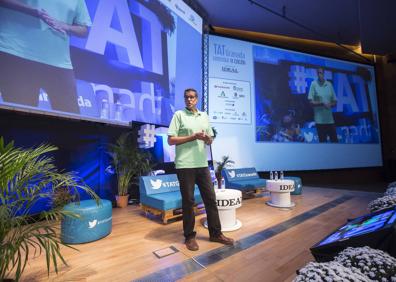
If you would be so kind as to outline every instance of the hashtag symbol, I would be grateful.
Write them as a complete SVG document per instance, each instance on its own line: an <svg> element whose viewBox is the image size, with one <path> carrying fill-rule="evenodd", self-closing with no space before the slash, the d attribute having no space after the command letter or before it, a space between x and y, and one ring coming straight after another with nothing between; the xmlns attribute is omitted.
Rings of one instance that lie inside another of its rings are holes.
<svg viewBox="0 0 396 282"><path fill-rule="evenodd" d="M306 78L311 80L315 80L318 79L317 72L318 71L314 68L309 68L311 69L306 69Z"/></svg>
<svg viewBox="0 0 396 282"><path fill-rule="evenodd" d="M306 79L307 77L306 72L304 66L294 65L290 67L289 78L290 76L289 84L294 94L295 93L300 94L304 94L306 93L307 83Z"/></svg>
<svg viewBox="0 0 396 282"><path fill-rule="evenodd" d="M145 149L154 147L154 143L156 142L155 131L155 125L145 124L141 126L138 132L138 138L139 148L145 148Z"/></svg>

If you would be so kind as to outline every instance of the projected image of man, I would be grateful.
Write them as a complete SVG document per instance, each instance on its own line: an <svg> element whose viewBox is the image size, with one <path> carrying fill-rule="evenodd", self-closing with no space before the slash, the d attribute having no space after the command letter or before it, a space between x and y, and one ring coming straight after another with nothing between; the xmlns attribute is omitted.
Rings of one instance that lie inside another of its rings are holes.
<svg viewBox="0 0 396 282"><path fill-rule="evenodd" d="M73 68L70 56L69 43L70 35L85 37L88 32L87 26L91 25L91 20L84 0L64 0L42 1L14 0L0 0L0 88L1 95L4 102L35 107L38 107L40 90L42 92L42 100L50 102L52 110L74 113L80 113L79 109Z"/></svg>
<svg viewBox="0 0 396 282"><path fill-rule="evenodd" d="M337 143L338 141L334 119L332 111L332 107L336 105L337 102L335 92L332 83L324 78L324 68L318 68L317 73L318 79L313 81L310 86L308 97L308 99L313 108L314 112L314 119L319 138L319 142L328 142L329 139L330 142Z"/></svg>
<svg viewBox="0 0 396 282"><path fill-rule="evenodd" d="M197 184L204 203L207 216L208 226L210 241L217 242L228 245L232 245L234 243L233 239L225 237L221 231L221 227L215 195L208 166L207 155L205 146L212 144L213 131L209 123L208 115L204 112L199 111L196 107L198 102L198 95L196 90L187 88L184 92L185 109L176 111L171 121L168 132L168 141L169 145L176 145L176 152L175 163L177 175L180 185L180 190L182 198L183 222L183 226L186 248L192 251L197 251L199 247L195 239L196 232L194 230L195 225L194 204L194 196L195 184Z"/></svg>

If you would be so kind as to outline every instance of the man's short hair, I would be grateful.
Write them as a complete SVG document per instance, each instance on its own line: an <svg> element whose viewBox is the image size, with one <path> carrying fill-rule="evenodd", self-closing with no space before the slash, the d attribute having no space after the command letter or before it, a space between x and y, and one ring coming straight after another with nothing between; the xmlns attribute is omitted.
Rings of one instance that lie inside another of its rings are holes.
<svg viewBox="0 0 396 282"><path fill-rule="evenodd" d="M324 72L324 68L323 67L319 67L315 70L318 72L320 71L318 70L322 70L323 74Z"/></svg>
<svg viewBox="0 0 396 282"><path fill-rule="evenodd" d="M196 97L198 97L198 93L195 89L191 88L188 88L184 90L184 96L189 92L194 92Z"/></svg>

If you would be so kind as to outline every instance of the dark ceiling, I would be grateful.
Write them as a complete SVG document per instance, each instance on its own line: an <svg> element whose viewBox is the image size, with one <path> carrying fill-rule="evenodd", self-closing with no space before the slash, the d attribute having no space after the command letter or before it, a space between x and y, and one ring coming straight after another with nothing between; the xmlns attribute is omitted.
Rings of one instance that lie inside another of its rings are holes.
<svg viewBox="0 0 396 282"><path fill-rule="evenodd" d="M213 26L282 35L300 38L326 41L340 44L357 45L361 44L364 53L382 55L392 54L396 52L396 0L277 0L196 0L206 13L209 23Z"/></svg>

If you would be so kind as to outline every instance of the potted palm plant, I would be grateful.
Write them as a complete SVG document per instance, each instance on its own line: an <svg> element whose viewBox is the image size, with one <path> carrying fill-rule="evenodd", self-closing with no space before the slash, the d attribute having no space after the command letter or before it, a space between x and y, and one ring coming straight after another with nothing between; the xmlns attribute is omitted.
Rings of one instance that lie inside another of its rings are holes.
<svg viewBox="0 0 396 282"><path fill-rule="evenodd" d="M216 166L215 171L215 175L218 182L218 188L221 189L222 184L222 170L225 168L229 167L230 165L236 163L230 159L229 156L223 156L221 161L215 161Z"/></svg>
<svg viewBox="0 0 396 282"><path fill-rule="evenodd" d="M46 210L33 215L33 208L43 199L50 199L61 190L67 192L74 200L78 200L79 191L83 190L93 197L98 199L94 192L72 173L59 171L53 163L53 158L46 155L58 149L50 145L41 145L33 148L25 149L15 147L13 142L5 144L4 139L0 137L0 259L0 281L9 280L19 280L32 253L45 253L47 270L48 274L52 263L57 274L59 261L66 263L61 253L61 245L68 246L59 239L59 219L66 215L71 216L78 216L65 211L60 203L47 205Z"/></svg>
<svg viewBox="0 0 396 282"><path fill-rule="evenodd" d="M151 156L149 152L139 149L131 137L131 132L127 132L120 135L115 144L109 144L109 153L114 170L117 177L117 194L116 199L118 207L126 207L128 204L129 193L128 192L131 186L139 176L144 175L151 171Z"/></svg>

